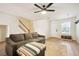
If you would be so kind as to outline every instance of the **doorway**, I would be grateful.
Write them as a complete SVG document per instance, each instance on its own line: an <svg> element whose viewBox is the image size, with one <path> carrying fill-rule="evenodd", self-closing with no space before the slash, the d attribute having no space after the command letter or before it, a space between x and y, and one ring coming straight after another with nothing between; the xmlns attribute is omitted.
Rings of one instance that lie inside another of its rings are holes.
<svg viewBox="0 0 79 59"><path fill-rule="evenodd" d="M0 25L0 42L6 41L5 40L5 39L7 35L7 25Z"/></svg>
<svg viewBox="0 0 79 59"><path fill-rule="evenodd" d="M61 38L66 39L72 39L71 34L71 22L64 22L62 23L61 24Z"/></svg>

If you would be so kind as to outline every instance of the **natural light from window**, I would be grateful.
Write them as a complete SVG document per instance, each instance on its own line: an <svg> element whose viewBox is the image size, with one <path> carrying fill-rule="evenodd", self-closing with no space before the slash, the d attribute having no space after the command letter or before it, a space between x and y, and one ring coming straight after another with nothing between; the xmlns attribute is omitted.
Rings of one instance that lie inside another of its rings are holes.
<svg viewBox="0 0 79 59"><path fill-rule="evenodd" d="M65 35L70 35L70 34L71 22L65 22L61 24L62 34Z"/></svg>

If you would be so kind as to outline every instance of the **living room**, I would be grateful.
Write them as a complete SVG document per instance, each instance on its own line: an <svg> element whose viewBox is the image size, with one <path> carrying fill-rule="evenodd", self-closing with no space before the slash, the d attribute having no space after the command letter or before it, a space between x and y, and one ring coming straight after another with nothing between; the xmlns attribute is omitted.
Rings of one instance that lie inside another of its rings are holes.
<svg viewBox="0 0 79 59"><path fill-rule="evenodd" d="M37 13L33 13L40 10L36 5L35 7L35 3L3 3L1 4L0 5L0 32L1 32L0 35L0 43L1 41L0 45L1 49L0 47L0 55L7 56L9 55L6 54L5 47L6 49L6 44L3 42L6 42L7 39L5 39L11 35L11 34L18 34L31 33L36 32L40 35L46 37L44 38L45 42L43 40L39 42L45 43L43 44L45 45L47 50L45 52L45 56L63 56L67 55L65 56L79 55L78 53L79 51L78 52L79 46L78 48L79 39L78 35L79 35L78 31L79 29L79 24L77 20L79 19L79 12L78 14L79 8L79 4L77 3L52 3L50 7L46 9L56 10L52 12L53 11L46 11L46 14L43 14L39 12ZM45 6L45 7L49 5L51 3L37 3L37 5L39 5L41 7ZM74 50L70 49L72 48L76 48ZM8 47L8 50L6 51L10 51ZM12 53L11 55L13 56ZM14 35L16 36L18 35ZM62 37L63 35L63 39ZM9 45L7 46L9 47ZM67 53L66 51L67 49ZM59 53L56 53L57 52Z"/></svg>

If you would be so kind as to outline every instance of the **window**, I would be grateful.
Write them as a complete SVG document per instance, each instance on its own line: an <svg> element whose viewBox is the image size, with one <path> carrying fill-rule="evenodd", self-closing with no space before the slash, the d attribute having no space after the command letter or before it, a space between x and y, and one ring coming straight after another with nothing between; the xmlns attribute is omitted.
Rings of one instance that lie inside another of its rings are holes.
<svg viewBox="0 0 79 59"><path fill-rule="evenodd" d="M70 35L70 34L71 22L65 22L61 24L62 28L62 34Z"/></svg>

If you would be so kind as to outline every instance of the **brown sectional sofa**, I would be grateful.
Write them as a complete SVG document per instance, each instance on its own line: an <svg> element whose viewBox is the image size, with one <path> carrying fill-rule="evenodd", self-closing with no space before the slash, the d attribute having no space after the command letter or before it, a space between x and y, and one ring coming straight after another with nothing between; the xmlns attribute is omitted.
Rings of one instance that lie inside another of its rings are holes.
<svg viewBox="0 0 79 59"><path fill-rule="evenodd" d="M12 56L16 56L18 54L16 52L17 48L18 48L23 45L30 42L36 42L43 43L44 45L45 41L45 36L41 35L40 35L36 32L32 33L28 33L18 34L12 34L7 38L6 39L6 51L7 55Z"/></svg>

